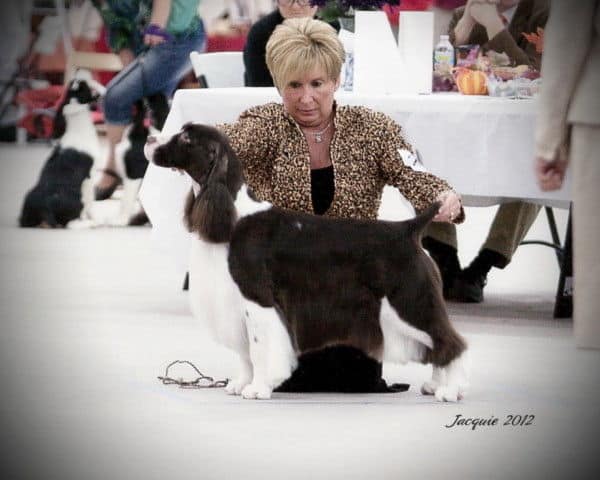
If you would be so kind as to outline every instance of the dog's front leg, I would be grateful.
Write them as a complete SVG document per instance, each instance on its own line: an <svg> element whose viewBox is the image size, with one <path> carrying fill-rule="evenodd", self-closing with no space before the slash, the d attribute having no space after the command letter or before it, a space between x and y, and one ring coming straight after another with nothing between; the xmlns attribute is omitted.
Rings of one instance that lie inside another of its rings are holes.
<svg viewBox="0 0 600 480"><path fill-rule="evenodd" d="M271 397L273 389L290 376L296 365L296 357L292 348L289 336L274 308L265 308L251 302L246 303L246 324L248 332L249 347L253 370L252 382L242 390L242 397L249 398L267 399Z"/></svg>
<svg viewBox="0 0 600 480"><path fill-rule="evenodd" d="M269 341L268 330L268 318L262 313L265 309L255 304L248 302L246 308L246 327L248 332L249 350L253 373L252 382L243 388L242 392L242 396L247 399L268 399L271 397L272 389L268 384L267 378Z"/></svg>
<svg viewBox="0 0 600 480"><path fill-rule="evenodd" d="M82 183L81 191L82 195L82 200L83 208L81 214L81 219L93 220L92 208L94 201L94 189L93 184L91 178L86 178Z"/></svg>
<svg viewBox="0 0 600 480"><path fill-rule="evenodd" d="M84 229L96 227L97 223L94 218L92 208L94 201L94 190L91 178L87 178L82 182L81 191L81 198L83 206L79 218L71 221L67 224L67 228L72 229Z"/></svg>
<svg viewBox="0 0 600 480"><path fill-rule="evenodd" d="M253 367L248 353L240 354L239 357L240 367L238 376L233 380L229 382L225 388L226 393L230 395L240 395L245 386L251 383L253 376Z"/></svg>

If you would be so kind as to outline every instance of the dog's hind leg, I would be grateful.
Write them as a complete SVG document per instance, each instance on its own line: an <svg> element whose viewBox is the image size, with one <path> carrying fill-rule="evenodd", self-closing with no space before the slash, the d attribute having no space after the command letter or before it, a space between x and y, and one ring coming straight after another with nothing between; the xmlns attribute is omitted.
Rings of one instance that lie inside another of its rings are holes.
<svg viewBox="0 0 600 480"><path fill-rule="evenodd" d="M469 384L469 378L470 362L468 350L465 349L460 355L443 368L445 375L445 383L438 386L435 390L435 396L438 401L451 402L455 402L463 398L466 394ZM436 368L440 368L434 366L434 373Z"/></svg>
<svg viewBox="0 0 600 480"><path fill-rule="evenodd" d="M384 297L381 302L380 317L380 324L384 339L384 345L383 360L404 364L410 361L422 362L427 348L431 349L433 346L433 342L429 334L410 325L401 318L397 311L390 303L387 297Z"/></svg>
<svg viewBox="0 0 600 480"><path fill-rule="evenodd" d="M271 307L263 307L249 300L246 304L246 325L248 333L249 349L253 372L252 382L242 390L242 397L249 399L270 399L273 390L286 379L290 377L297 361L289 336L275 309Z"/></svg>
<svg viewBox="0 0 600 480"><path fill-rule="evenodd" d="M434 365L432 371L432 376L431 380L424 382L421 388L421 393L424 395L434 395L437 389L442 385L446 385L446 373L444 369L438 366Z"/></svg>

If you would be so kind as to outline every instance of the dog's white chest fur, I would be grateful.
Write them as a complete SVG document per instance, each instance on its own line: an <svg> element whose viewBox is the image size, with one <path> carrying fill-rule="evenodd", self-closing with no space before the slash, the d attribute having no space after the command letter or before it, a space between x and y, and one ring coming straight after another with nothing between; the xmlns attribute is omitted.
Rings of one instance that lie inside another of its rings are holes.
<svg viewBox="0 0 600 480"><path fill-rule="evenodd" d="M92 120L88 105L70 104L65 106L63 111L66 123L66 130L60 141L61 148L70 148L87 153L93 158L95 166L101 157L101 149L100 144L95 127Z"/></svg>
<svg viewBox="0 0 600 480"><path fill-rule="evenodd" d="M217 341L238 352L247 348L247 334L244 319L245 304L239 289L230 274L228 266L228 244L220 243L211 243L194 236L192 242L190 257L190 306L195 317L201 320L204 327L208 328ZM249 197L245 184L239 191L235 202L238 218L270 208L271 204L267 202L256 202ZM199 187L194 185L195 194L199 195Z"/></svg>
<svg viewBox="0 0 600 480"><path fill-rule="evenodd" d="M210 243L198 238L193 238L190 255L190 306L195 317L201 320L203 326L208 328L217 341L229 347L237 350L239 339L234 338L237 332L238 336L244 330L236 326L241 323L243 311L242 297L229 272L227 261L228 245Z"/></svg>

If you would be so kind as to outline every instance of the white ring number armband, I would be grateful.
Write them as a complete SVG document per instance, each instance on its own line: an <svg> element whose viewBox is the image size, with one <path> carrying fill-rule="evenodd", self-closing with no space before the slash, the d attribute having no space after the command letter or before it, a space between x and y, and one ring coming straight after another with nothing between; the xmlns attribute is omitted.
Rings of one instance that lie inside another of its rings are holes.
<svg viewBox="0 0 600 480"><path fill-rule="evenodd" d="M427 170L423 164L420 156L417 150L410 150L401 148L397 150L400 155L404 164L408 167L416 171L427 172Z"/></svg>

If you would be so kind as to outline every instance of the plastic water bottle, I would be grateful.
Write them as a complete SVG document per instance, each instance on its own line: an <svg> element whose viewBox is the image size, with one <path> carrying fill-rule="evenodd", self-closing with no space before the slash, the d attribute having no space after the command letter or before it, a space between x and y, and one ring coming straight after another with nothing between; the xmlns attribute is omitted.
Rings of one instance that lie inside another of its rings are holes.
<svg viewBox="0 0 600 480"><path fill-rule="evenodd" d="M452 44L450 43L448 35L441 35L439 43L436 46L434 50L434 71L441 73L449 73L455 65L455 53Z"/></svg>

